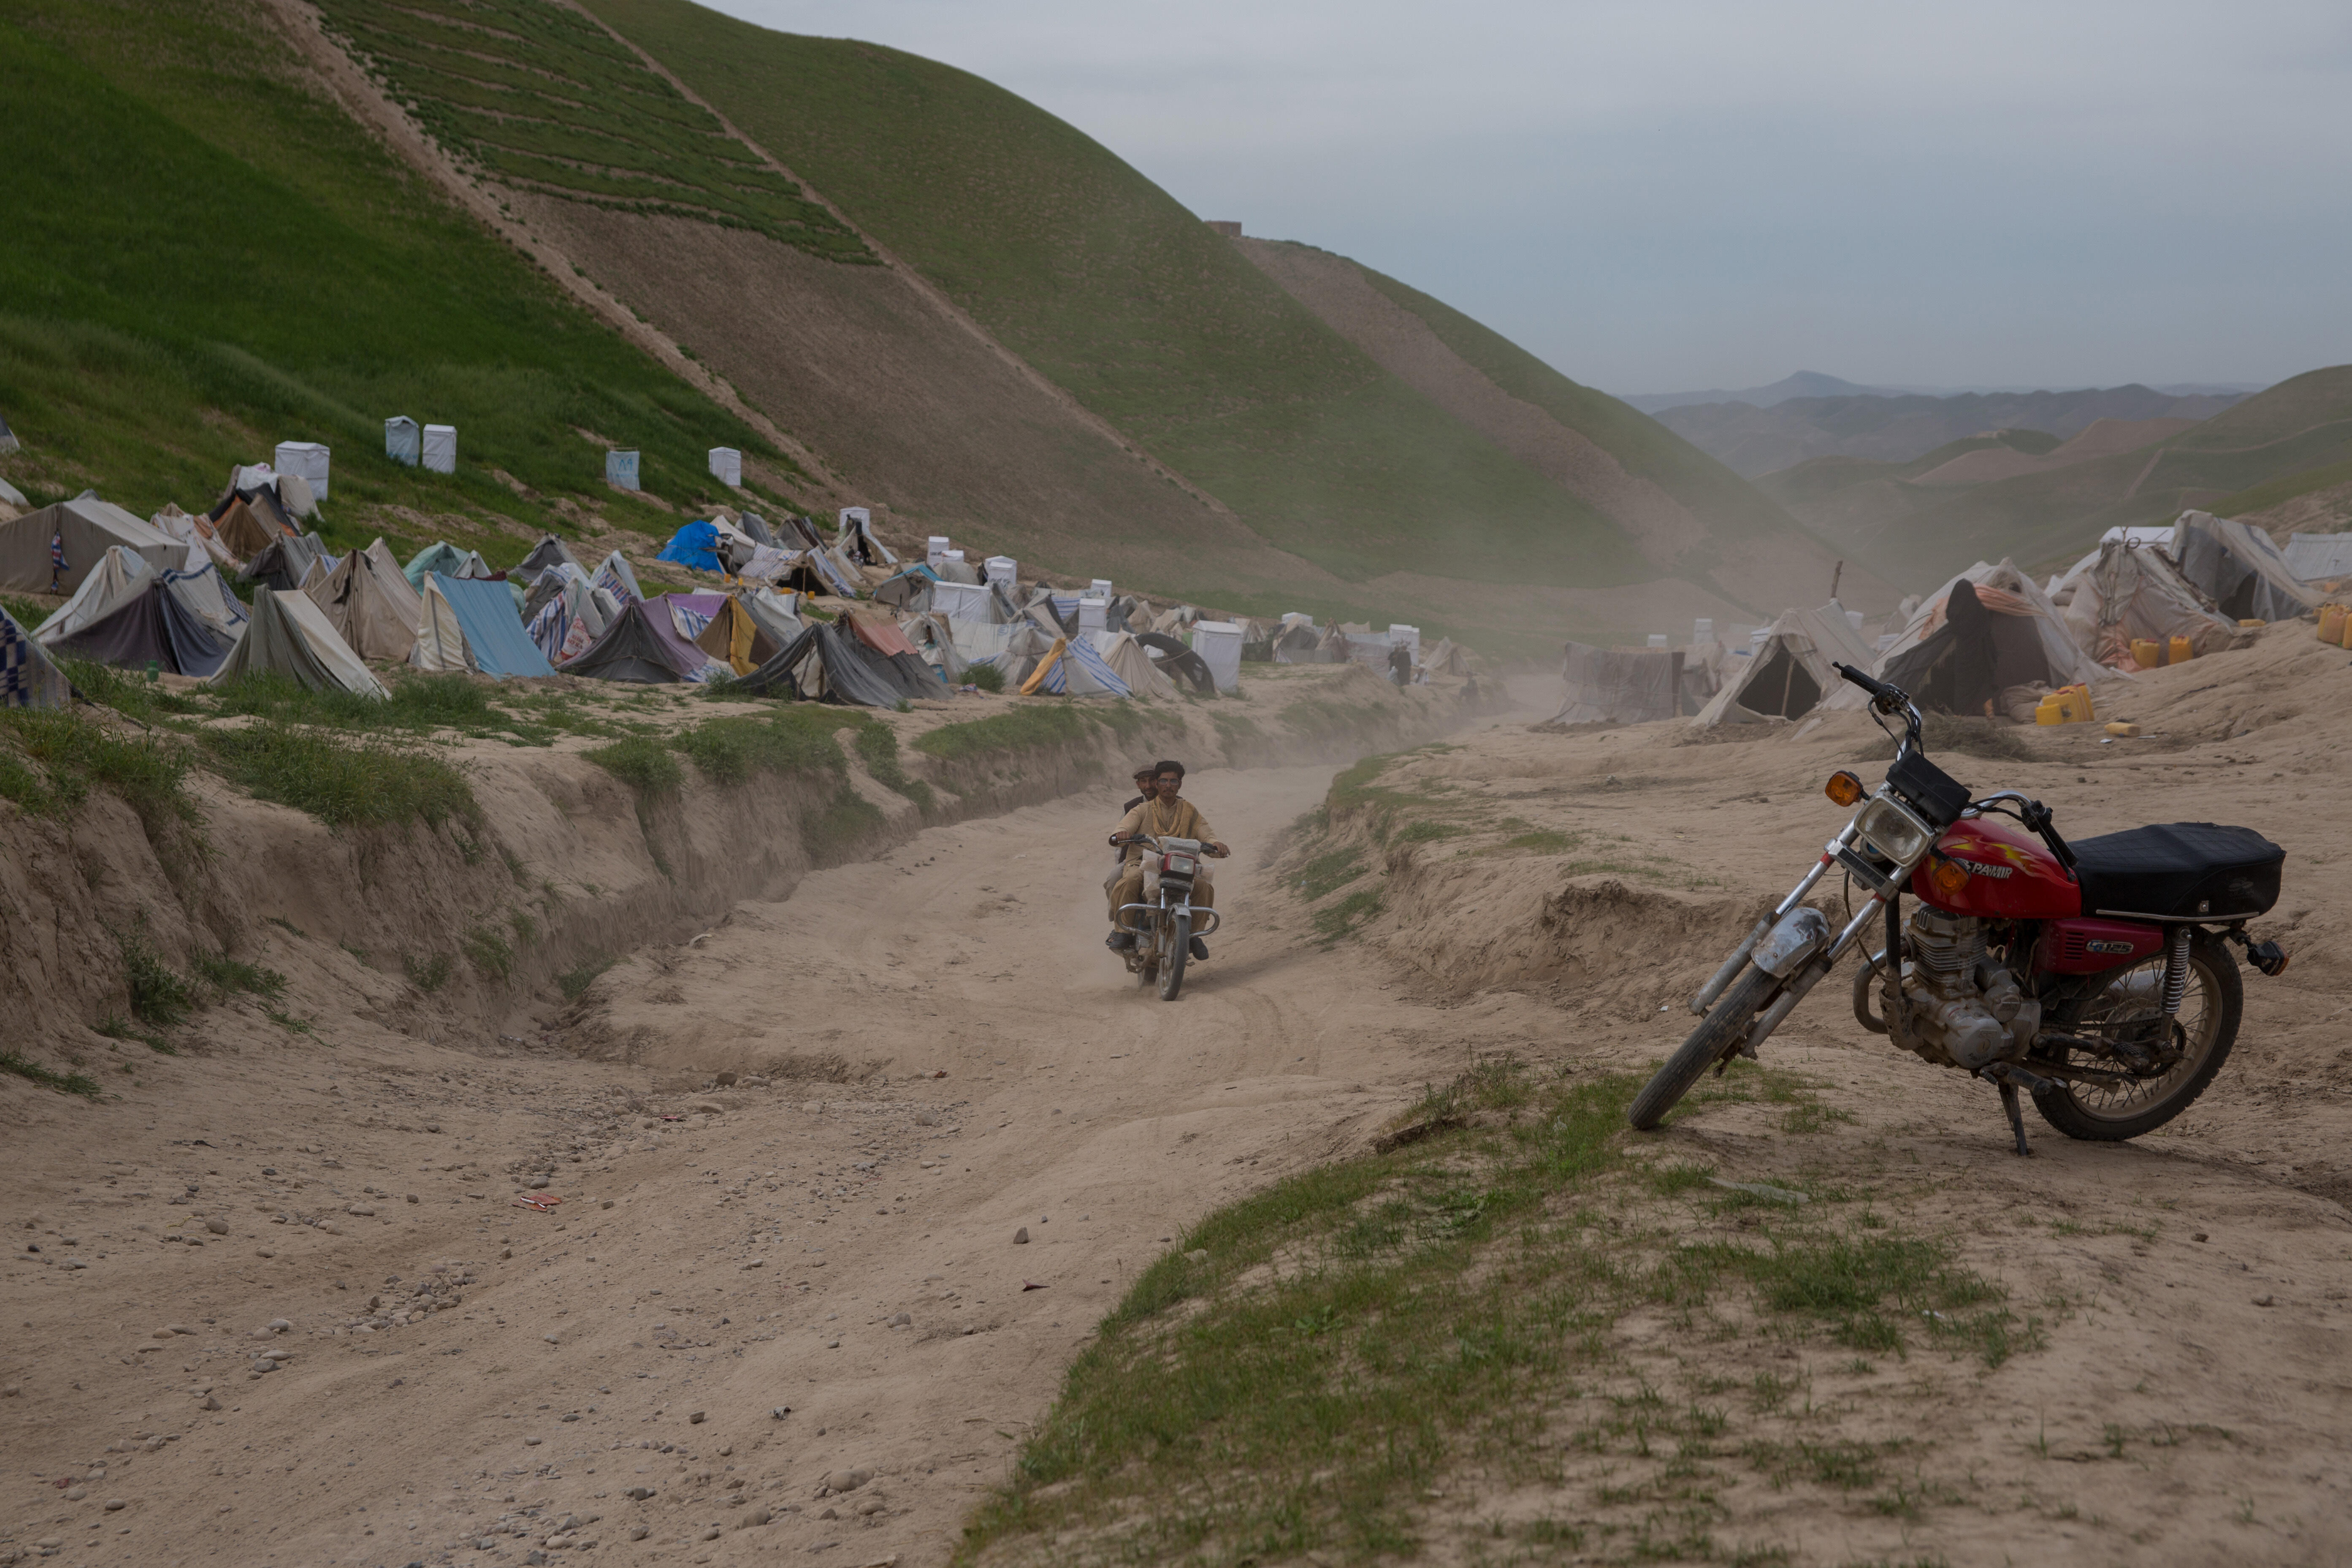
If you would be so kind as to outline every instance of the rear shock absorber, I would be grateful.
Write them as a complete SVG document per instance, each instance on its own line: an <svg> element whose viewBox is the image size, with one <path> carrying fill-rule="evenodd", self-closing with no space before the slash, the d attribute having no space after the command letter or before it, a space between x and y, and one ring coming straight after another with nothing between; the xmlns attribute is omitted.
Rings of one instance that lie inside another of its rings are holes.
<svg viewBox="0 0 2352 1568"><path fill-rule="evenodd" d="M2168 932L2167 962L2163 985L2162 1016L2168 1019L2176 1018L2185 996L2188 978L2189 950L2192 928L2185 924L2172 926Z"/></svg>

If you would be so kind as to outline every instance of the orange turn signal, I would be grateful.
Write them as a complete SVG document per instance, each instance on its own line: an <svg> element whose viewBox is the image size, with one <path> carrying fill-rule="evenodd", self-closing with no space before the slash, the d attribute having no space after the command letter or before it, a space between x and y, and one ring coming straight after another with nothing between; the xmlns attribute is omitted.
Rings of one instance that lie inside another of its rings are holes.
<svg viewBox="0 0 2352 1568"><path fill-rule="evenodd" d="M1825 785L1825 795L1842 807L1852 807L1858 804L1865 795L1864 787L1859 777L1851 772L1841 770L1831 776Z"/></svg>
<svg viewBox="0 0 2352 1568"><path fill-rule="evenodd" d="M1937 891L1948 896L1956 896L1966 887L1970 879L1970 873L1958 862L1939 855L1935 859L1930 879Z"/></svg>

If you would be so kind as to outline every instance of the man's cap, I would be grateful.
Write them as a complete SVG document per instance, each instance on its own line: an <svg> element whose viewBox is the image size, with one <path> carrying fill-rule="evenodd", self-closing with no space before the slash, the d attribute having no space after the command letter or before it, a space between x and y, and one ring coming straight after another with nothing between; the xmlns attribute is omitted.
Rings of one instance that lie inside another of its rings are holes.
<svg viewBox="0 0 2352 1568"><path fill-rule="evenodd" d="M1139 765L1134 771L1132 776L1138 779L1155 777L1160 770L1160 763Z"/></svg>

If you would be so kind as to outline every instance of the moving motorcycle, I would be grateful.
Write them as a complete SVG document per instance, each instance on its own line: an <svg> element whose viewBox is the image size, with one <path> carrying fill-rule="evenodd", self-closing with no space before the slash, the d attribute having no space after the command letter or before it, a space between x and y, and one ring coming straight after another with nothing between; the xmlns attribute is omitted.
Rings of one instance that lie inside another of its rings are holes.
<svg viewBox="0 0 2352 1568"><path fill-rule="evenodd" d="M2018 1093L2025 1089L2046 1122L2071 1138L2121 1142L2173 1120L2196 1100L2226 1061L2240 1024L2243 992L2231 942L2266 976L2284 973L2289 956L2273 942L2251 942L2244 924L2276 904L2284 851L2249 828L2186 823L2146 826L2067 844L2046 806L2013 790L1976 798L1923 754L1920 713L1903 690L1841 663L1838 673L1870 694L1872 717L1892 736L1891 719L1904 721L1895 758L1876 792L1845 770L1828 780L1827 795L1856 814L1802 880L1750 932L1688 1005L1703 1019L1629 1108L1633 1128L1652 1130L1705 1073L1756 1050L1852 947L1864 948L1852 998L1857 1019L1931 1063L1967 1071L1997 1086L2019 1155L2029 1153ZM1804 899L1833 868L1866 898L1841 930ZM1916 902L1906 919L1900 902L1906 887Z"/></svg>
<svg viewBox="0 0 2352 1568"><path fill-rule="evenodd" d="M1135 944L1122 953L1129 969L1146 986L1157 982L1160 999L1172 1002L1179 994L1194 941L1217 931L1221 919L1214 909L1194 909L1190 900L1202 856L1215 858L1216 852L1199 840L1138 833L1115 842L1145 847L1143 902L1121 905L1120 917L1138 910L1142 916Z"/></svg>

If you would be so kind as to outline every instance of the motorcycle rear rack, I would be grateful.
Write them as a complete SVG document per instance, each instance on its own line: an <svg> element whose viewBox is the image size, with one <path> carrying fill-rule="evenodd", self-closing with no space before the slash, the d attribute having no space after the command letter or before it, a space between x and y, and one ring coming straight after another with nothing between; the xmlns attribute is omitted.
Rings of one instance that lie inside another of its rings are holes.
<svg viewBox="0 0 2352 1568"><path fill-rule="evenodd" d="M1211 922L1204 927L1196 925L1191 933L1194 937L1202 937L1213 933L1221 923L1221 917L1213 908L1199 908L1190 910L1196 921L1204 917ZM1132 903L1120 906L1118 912L1122 917L1131 910L1153 914L1163 912L1163 907L1157 904Z"/></svg>

